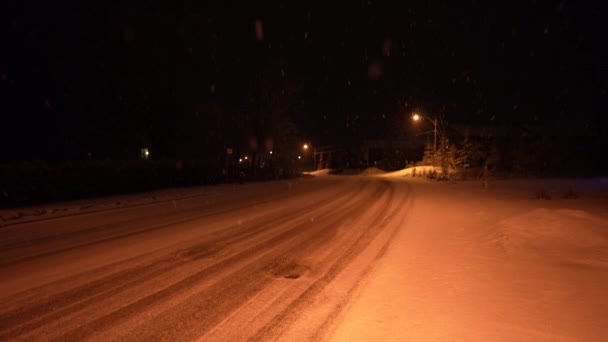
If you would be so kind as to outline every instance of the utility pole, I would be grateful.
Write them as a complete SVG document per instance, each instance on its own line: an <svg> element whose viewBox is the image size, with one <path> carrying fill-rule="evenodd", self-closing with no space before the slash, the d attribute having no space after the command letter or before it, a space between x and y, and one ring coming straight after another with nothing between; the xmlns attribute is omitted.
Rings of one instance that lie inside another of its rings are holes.
<svg viewBox="0 0 608 342"><path fill-rule="evenodd" d="M434 154L436 157L437 147L437 118L435 115L433 123L434 125Z"/></svg>

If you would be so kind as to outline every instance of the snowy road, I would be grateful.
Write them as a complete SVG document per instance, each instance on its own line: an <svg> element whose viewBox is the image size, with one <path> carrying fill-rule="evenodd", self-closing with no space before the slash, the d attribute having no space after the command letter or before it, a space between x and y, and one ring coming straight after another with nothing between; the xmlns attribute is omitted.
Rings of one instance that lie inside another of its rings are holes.
<svg viewBox="0 0 608 342"><path fill-rule="evenodd" d="M214 340L323 339L362 281L386 250L388 243L403 223L413 199L408 183L360 177L322 177L291 182L276 182L224 187L224 190L173 200L167 200L18 224L0 227L0 302L0 340Z"/></svg>
<svg viewBox="0 0 608 342"><path fill-rule="evenodd" d="M65 203L47 207L0 210L0 341L28 340L217 341L319 341L603 341L608 335L608 179L508 180L493 182L485 190L479 182L435 182L412 176L410 169L394 173L365 176L342 176L320 175L300 180L173 190Z"/></svg>

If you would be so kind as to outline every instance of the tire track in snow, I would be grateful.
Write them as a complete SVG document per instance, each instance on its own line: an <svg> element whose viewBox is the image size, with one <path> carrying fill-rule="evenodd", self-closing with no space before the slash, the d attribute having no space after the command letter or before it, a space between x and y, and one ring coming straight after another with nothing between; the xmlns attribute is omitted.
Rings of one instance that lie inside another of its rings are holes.
<svg viewBox="0 0 608 342"><path fill-rule="evenodd" d="M348 308L356 292L360 289L362 284L369 276L375 266L386 253L391 243L399 232L399 228L404 226L407 221L408 215L414 204L414 195L410 185L406 183L407 189L405 201L402 205L397 205L395 209L388 215L384 219L381 225L384 226L392 223L392 226L381 246L373 258L361 273L358 281L352 284L345 295L336 303L330 313L327 315L322 323L318 325L313 335L313 340L318 341L328 340L330 336ZM395 218L398 222L394 222Z"/></svg>
<svg viewBox="0 0 608 342"><path fill-rule="evenodd" d="M216 206L221 207L223 203L203 203L192 208L169 213L163 212L133 218L63 233L46 236L15 240L11 242L2 242L2 252L0 260L0 268L14 263L27 261L60 253L128 237L166 228L170 226L194 221L217 215L224 214L240 210L283 200L294 196L293 192L279 195L271 195L267 198L261 200L253 198L252 203L242 204L234 207L212 210L208 208ZM34 245L39 248L44 244L50 245L49 250L33 254L23 255L23 251ZM57 248L52 248L53 244L61 243L66 244L66 240L76 240L71 244ZM303 188L298 195L304 195L316 189ZM16 250L13 256L8 252L12 250ZM154 223L161 218L162 224ZM78 242L79 239L87 242ZM91 240L91 236L96 237Z"/></svg>
<svg viewBox="0 0 608 342"><path fill-rule="evenodd" d="M116 295L120 292L159 276L170 270L200 258L214 256L221 248L217 248L218 244L227 246L251 239L282 222L288 224L301 218L303 212L308 212L318 206L314 204L293 210L285 215L280 215L265 222L255 222L250 225L236 226L222 232L220 236L215 239L204 239L202 243L177 251L171 254L183 256L178 258L164 256L151 264L145 264L116 273L76 288L45 299L43 303L22 307L17 310L0 314L0 327L13 326L14 329L0 333L0 339L16 337L23 333L33 330L88 306L101 301L105 298ZM354 197L362 190L361 185L337 194L333 193L326 197L331 203ZM210 267L219 267L220 263ZM38 291L41 289L34 289L31 291ZM213 247L212 251L206 248Z"/></svg>
<svg viewBox="0 0 608 342"><path fill-rule="evenodd" d="M362 232L353 243L332 262L330 267L322 276L317 279L302 293L267 324L248 340L253 341L263 341L278 338L289 326L304 309L312 303L312 302L351 261L368 246L371 242L385 227L395 213L400 208L396 207L389 215L385 214L383 210L379 210L373 214L372 222L377 221L382 222L372 226ZM384 181L381 183L388 187L388 198L380 207L380 209L393 201L394 190L388 181Z"/></svg>
<svg viewBox="0 0 608 342"><path fill-rule="evenodd" d="M292 237L297 243L284 244L282 248L275 248L265 255L245 265L230 275L227 279L189 297L189 299L164 312L153 320L134 330L125 339L130 340L136 339L140 340L157 339L172 340L176 338L183 339L195 339L221 321L227 316L261 291L276 279L266 275L266 268L276 260L297 260L307 255L313 254L320 248L328 248L324 243L334 235L340 222L348 218L355 218L366 215L367 204L358 197L352 196L349 203L344 203L324 217L319 217L318 221L323 223L300 232L299 236ZM384 187L374 184L375 188L369 197L378 199L388 190ZM312 268L324 268L324 265L311 265ZM203 314L206 310L212 311L213 315Z"/></svg>

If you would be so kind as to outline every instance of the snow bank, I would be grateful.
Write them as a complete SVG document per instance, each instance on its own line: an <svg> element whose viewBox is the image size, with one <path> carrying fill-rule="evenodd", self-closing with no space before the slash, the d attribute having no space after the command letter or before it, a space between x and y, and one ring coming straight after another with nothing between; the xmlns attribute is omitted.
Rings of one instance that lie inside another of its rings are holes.
<svg viewBox="0 0 608 342"><path fill-rule="evenodd" d="M391 178L397 184L410 186L414 200L413 208L404 208L405 222L382 258L343 315L330 340L345 341L602 341L608 336L608 211L608 186L597 179L575 180L520 180L494 181L486 190L477 182L417 182L418 177ZM532 194L542 188L552 195L552 200L535 199ZM560 196L569 187L581 195L575 199ZM411 168L382 176L411 175Z"/></svg>
<svg viewBox="0 0 608 342"><path fill-rule="evenodd" d="M385 173L378 176L385 177L400 177L409 176L411 177L415 169L416 176L422 176L427 173L431 172L434 170L437 172L441 172L441 168L433 166L419 166L415 167L412 167L392 172Z"/></svg>
<svg viewBox="0 0 608 342"><path fill-rule="evenodd" d="M556 209L536 208L525 214L503 220L498 225L499 236L498 241L508 254L528 257L532 255L544 258L552 262L563 262L572 261L593 263L594 265L603 264L608 267L608 221L583 210L567 209Z"/></svg>
<svg viewBox="0 0 608 342"><path fill-rule="evenodd" d="M363 175L376 175L385 174L386 172L376 167L370 167L366 169L365 169L360 173Z"/></svg>
<svg viewBox="0 0 608 342"><path fill-rule="evenodd" d="M304 174L306 174L314 176L319 176L328 175L330 171L330 169L322 169L318 170L309 172L304 172Z"/></svg>

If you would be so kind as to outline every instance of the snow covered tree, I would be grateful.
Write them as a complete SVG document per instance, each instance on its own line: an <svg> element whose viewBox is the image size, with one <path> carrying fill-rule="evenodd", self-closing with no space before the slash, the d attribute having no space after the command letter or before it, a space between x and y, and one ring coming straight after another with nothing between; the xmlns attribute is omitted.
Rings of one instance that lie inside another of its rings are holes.
<svg viewBox="0 0 608 342"><path fill-rule="evenodd" d="M423 156L422 163L426 165L435 165L435 154L433 149L433 145L431 142L427 142L424 148L424 152Z"/></svg>

